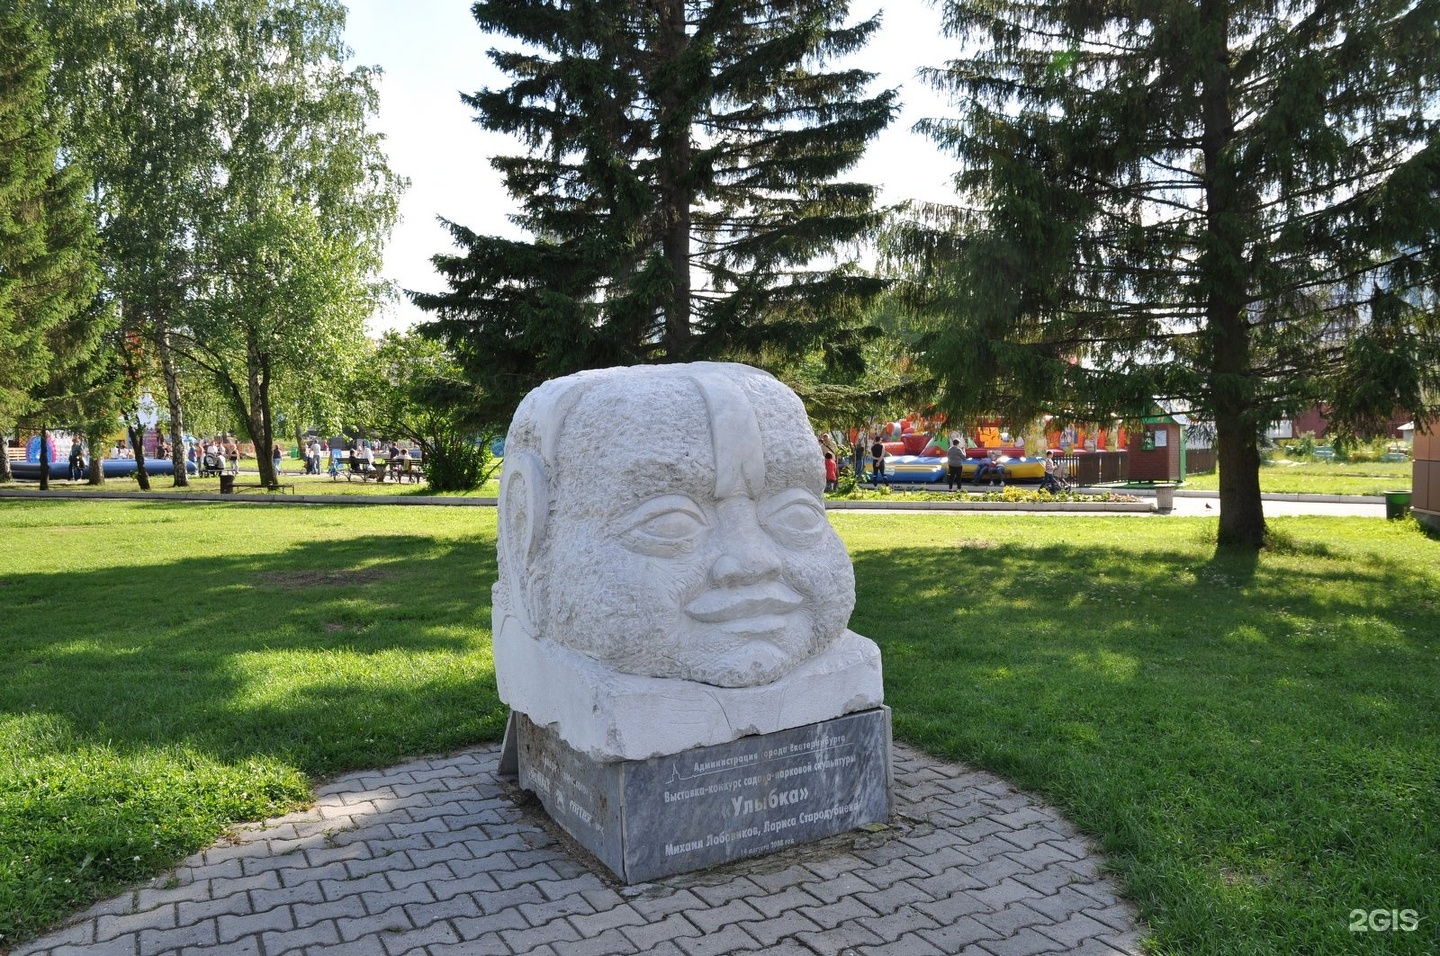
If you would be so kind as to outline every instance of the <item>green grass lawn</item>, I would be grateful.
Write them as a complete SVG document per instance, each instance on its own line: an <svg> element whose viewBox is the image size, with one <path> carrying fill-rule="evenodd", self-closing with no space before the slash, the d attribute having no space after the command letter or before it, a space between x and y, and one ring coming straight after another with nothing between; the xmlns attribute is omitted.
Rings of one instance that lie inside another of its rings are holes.
<svg viewBox="0 0 1440 956"><path fill-rule="evenodd" d="M1440 545L1409 520L1272 518L1278 546L1255 559L1215 553L1213 519L1069 518L982 514L845 514L832 515L856 562L858 604L851 626L880 642L897 736L938 756L979 764L1045 796L1099 841L1164 953L1429 953L1437 950L1440 886ZM236 508L227 503L8 500L0 504L0 605L6 609L0 676L0 948L207 845L227 823L280 812L307 799L309 779L498 737L503 723L489 656L489 587L494 579L494 511L474 508ZM1351 910L1412 909L1423 919L1416 932L1351 934Z"/></svg>
<svg viewBox="0 0 1440 956"><path fill-rule="evenodd" d="M489 648L489 588L494 579L494 513L490 508L248 508L216 503L12 500L0 503L0 607L4 607L0 687L0 948L88 901L155 873L211 841L228 822L279 813L308 797L307 779L494 738L505 716L495 695Z"/></svg>
<svg viewBox="0 0 1440 956"><path fill-rule="evenodd" d="M1282 461L1263 461L1259 475L1262 492L1282 494L1379 495L1388 490L1411 488L1412 464L1408 462L1335 462L1316 461L1292 462ZM1186 477L1183 487L1190 490L1218 490L1218 471Z"/></svg>
<svg viewBox="0 0 1440 956"><path fill-rule="evenodd" d="M1411 523L1364 519L1277 518L1270 521L1281 546L1254 559L1215 553L1212 520L1065 519L844 515L832 517L854 556L861 600L851 626L881 642L897 735L932 752L971 761L1045 795L1099 840L1154 932L1157 951L1172 953L1435 953L1440 881L1440 546ZM1347 930L1352 909L1417 909L1426 917L1419 932L1359 940Z"/></svg>

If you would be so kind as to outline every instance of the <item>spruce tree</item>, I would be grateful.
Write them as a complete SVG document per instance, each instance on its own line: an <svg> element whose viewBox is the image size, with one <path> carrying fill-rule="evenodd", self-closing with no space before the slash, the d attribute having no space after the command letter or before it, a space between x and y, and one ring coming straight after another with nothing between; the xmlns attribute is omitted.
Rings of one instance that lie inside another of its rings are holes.
<svg viewBox="0 0 1440 956"><path fill-rule="evenodd" d="M8 5L0 9L0 435L7 434L21 416L41 410L46 400L64 399L70 370L83 361L95 343L87 316L98 284L93 216L85 195L86 179L72 166L57 161L59 145L54 118L47 113L47 75L51 64L40 31L28 18ZM0 478L9 478L8 463L0 463Z"/></svg>
<svg viewBox="0 0 1440 956"><path fill-rule="evenodd" d="M1433 305L1440 272L1440 117L1435 95L1440 75L1440 3L1435 0L1182 0L1100 6L1083 0L947 0L945 21L961 55L930 75L954 96L958 115L926 124L932 137L957 155L963 208L939 209L901 234L896 247L934 324L924 348L951 411L1001 410L1023 421L1042 410L1082 420L1147 414L1157 398L1215 424L1221 471L1220 543L1258 549L1266 534L1259 487L1260 444L1270 424L1321 402L1333 406L1336 427L1363 430L1400 408L1428 421L1440 411L1440 342Z"/></svg>
<svg viewBox="0 0 1440 956"><path fill-rule="evenodd" d="M840 181L895 113L894 91L865 94L873 75L857 69L825 70L829 61L860 49L878 27L878 18L847 26L844 0L480 0L472 9L481 28L520 42L516 50L492 50L491 58L514 82L465 97L483 127L516 135L528 151L491 160L520 206L517 221L529 238L507 239L448 224L461 253L434 258L449 291L411 296L436 318L421 328L448 343L503 416L529 388L549 377L589 367L717 358L770 362L823 346L833 361L856 363L859 353L858 315L881 283L839 260L842 249L879 225L875 186Z"/></svg>

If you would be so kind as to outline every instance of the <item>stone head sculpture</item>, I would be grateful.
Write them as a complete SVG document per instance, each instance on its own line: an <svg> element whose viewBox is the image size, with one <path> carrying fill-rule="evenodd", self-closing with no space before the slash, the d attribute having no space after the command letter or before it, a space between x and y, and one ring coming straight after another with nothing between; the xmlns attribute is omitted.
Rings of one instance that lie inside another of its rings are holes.
<svg viewBox="0 0 1440 956"><path fill-rule="evenodd" d="M698 363L609 369L580 373L543 384L523 400L508 431L500 500L498 613L513 616L533 637L558 643L621 673L737 688L768 684L819 653L843 634L855 601L852 563L824 514L822 461L801 402L790 389L766 373L738 364Z"/></svg>

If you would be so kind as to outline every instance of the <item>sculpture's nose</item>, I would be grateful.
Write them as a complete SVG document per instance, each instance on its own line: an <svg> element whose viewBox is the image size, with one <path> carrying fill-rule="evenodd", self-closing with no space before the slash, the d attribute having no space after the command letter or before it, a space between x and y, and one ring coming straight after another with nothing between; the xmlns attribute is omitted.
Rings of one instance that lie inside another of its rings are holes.
<svg viewBox="0 0 1440 956"><path fill-rule="evenodd" d="M777 576L784 565L777 545L759 522L756 503L748 497L737 496L721 501L718 511L719 552L710 572L712 582L719 586L741 586Z"/></svg>

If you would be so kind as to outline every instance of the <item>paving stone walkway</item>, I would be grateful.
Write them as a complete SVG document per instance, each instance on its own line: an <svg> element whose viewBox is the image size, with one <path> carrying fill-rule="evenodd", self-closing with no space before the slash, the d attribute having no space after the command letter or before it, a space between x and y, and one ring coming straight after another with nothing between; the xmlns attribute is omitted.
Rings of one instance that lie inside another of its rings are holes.
<svg viewBox="0 0 1440 956"><path fill-rule="evenodd" d="M150 885L96 905L64 927L12 950L12 956L220 956L550 956L778 954L785 956L1011 956L1051 952L1092 955L1141 952L1135 914L1117 895L1089 844L1055 812L991 775L936 762L898 744L895 750L896 818L892 827L873 833L854 833L705 872L626 888L577 850L511 784L497 779L498 748L488 747L345 776L321 787L311 810L235 829L228 839L188 859Z"/></svg>

